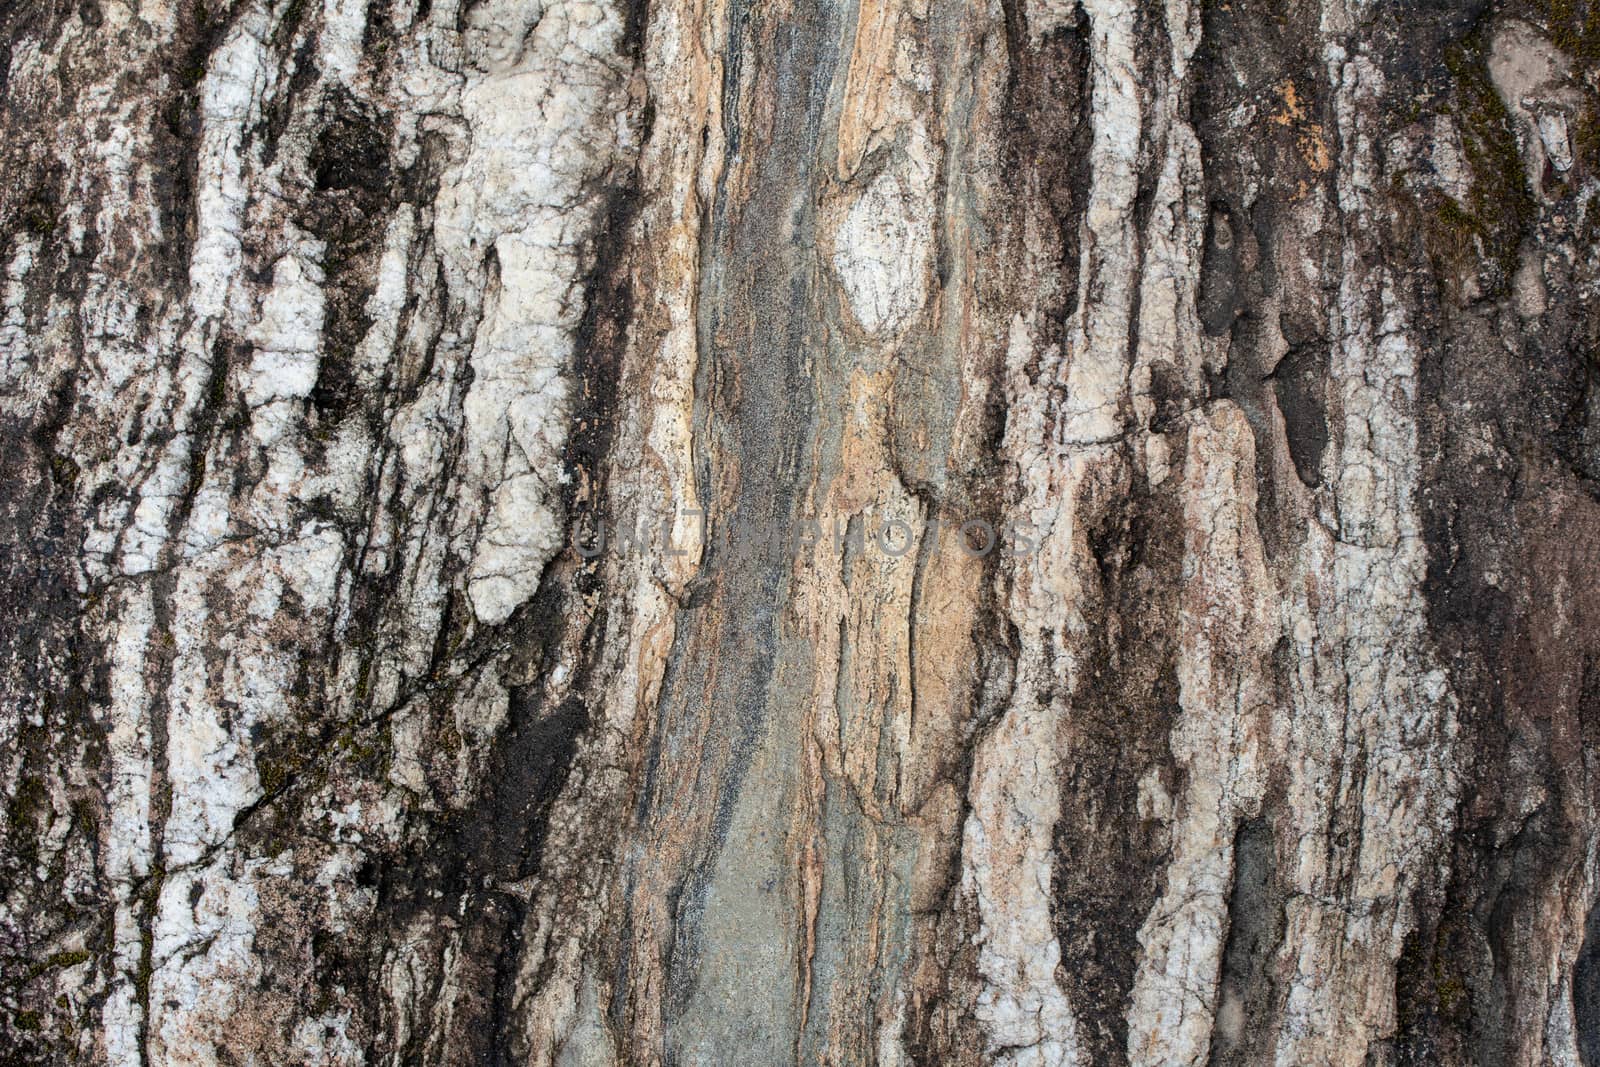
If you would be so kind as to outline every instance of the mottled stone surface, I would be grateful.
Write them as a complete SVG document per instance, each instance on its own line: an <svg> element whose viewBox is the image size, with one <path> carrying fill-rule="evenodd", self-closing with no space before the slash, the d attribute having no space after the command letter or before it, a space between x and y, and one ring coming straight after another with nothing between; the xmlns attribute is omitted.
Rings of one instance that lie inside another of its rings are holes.
<svg viewBox="0 0 1600 1067"><path fill-rule="evenodd" d="M1430 1064L1600 1067L1600 0L818 0L13 0L0 27L0 1064L898 1065L1399 1067Z"/></svg>

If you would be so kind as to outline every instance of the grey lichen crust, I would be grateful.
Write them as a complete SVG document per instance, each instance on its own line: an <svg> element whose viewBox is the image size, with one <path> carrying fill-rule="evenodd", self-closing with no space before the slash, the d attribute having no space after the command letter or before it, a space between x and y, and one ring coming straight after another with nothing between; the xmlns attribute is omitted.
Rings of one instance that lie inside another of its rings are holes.
<svg viewBox="0 0 1600 1067"><path fill-rule="evenodd" d="M786 2L647 0L17 0L0 17L0 1064L935 1064L1362 1067L1600 1063L1600 0L1065 0Z"/></svg>

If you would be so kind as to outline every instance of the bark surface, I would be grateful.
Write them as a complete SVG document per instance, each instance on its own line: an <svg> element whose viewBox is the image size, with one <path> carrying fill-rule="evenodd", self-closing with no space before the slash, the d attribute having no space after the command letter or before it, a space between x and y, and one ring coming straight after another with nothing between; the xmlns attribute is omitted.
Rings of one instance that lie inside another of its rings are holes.
<svg viewBox="0 0 1600 1067"><path fill-rule="evenodd" d="M1428 1064L1600 1066L1600 0L263 0L9 0L0 25L0 1064L890 1065L1399 1067Z"/></svg>

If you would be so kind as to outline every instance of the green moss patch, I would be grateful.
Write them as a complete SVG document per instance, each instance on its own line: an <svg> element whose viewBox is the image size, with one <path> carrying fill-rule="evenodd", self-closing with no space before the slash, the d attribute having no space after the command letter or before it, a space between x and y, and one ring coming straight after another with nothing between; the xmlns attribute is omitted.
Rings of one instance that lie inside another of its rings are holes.
<svg viewBox="0 0 1600 1067"><path fill-rule="evenodd" d="M1465 205L1443 196L1431 214L1436 247L1445 251L1456 267L1467 265L1460 257L1472 252L1497 266L1499 276L1490 288L1504 287L1516 270L1520 240L1537 216L1536 205L1528 183L1511 116L1489 78L1485 43L1480 31L1447 49L1446 63L1455 84L1449 108L1456 119L1472 181Z"/></svg>

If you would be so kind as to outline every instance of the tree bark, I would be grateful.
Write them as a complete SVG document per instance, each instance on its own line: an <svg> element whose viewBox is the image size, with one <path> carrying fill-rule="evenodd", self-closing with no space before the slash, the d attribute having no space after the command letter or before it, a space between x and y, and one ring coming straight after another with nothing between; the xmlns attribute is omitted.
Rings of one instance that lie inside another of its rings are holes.
<svg viewBox="0 0 1600 1067"><path fill-rule="evenodd" d="M1600 1065L1600 1L986 0L321 0L18 0L0 9L0 561L0 1062L108 1064L1518 1065Z"/></svg>

